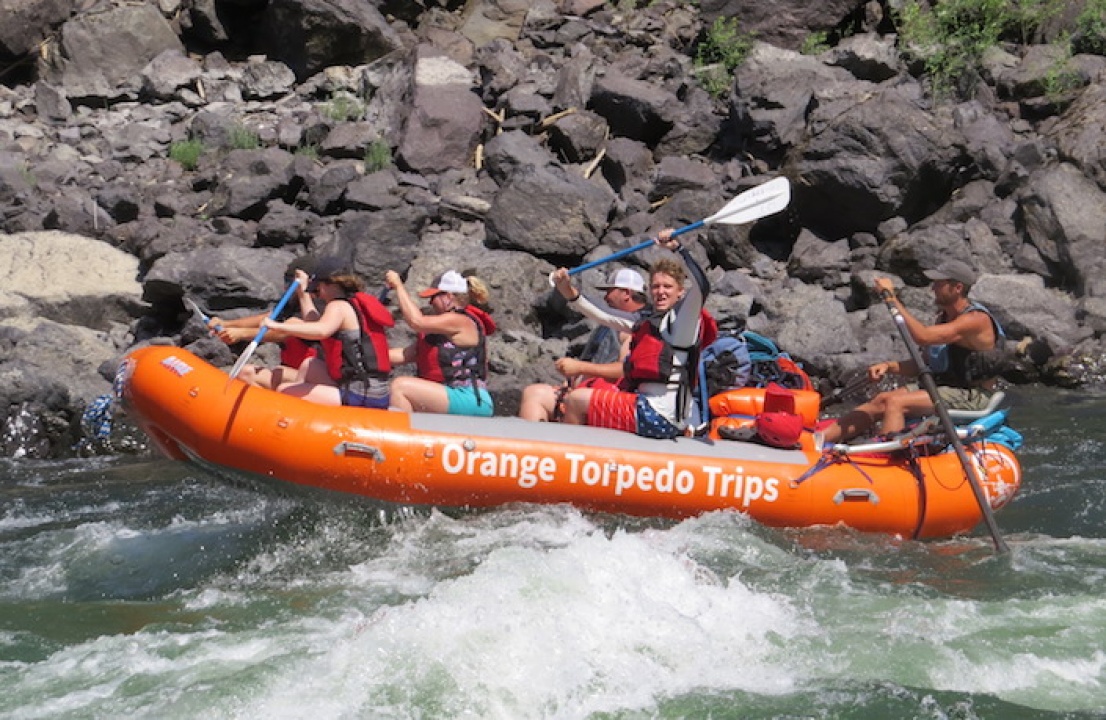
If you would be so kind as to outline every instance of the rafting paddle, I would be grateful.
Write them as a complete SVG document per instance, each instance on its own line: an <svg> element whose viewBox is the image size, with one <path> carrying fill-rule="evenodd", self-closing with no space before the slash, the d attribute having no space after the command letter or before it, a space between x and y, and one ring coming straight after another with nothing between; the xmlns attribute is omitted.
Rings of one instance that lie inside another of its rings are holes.
<svg viewBox="0 0 1106 720"><path fill-rule="evenodd" d="M919 379L930 397L945 433L951 441L992 538L997 552L1001 554L1009 552L1009 548L999 533L992 510L974 469L960 440L955 426L939 393L931 370L924 360L906 325L906 321L901 311L892 302L893 294L884 290L880 296L888 308L909 351L912 359L919 369Z"/></svg>
<svg viewBox="0 0 1106 720"><path fill-rule="evenodd" d="M183 299L184 304L198 317L203 325L207 326L211 319L211 317L204 312L196 302L189 297L185 296ZM222 332L223 328L222 324L218 324L213 328L217 332Z"/></svg>
<svg viewBox="0 0 1106 720"><path fill-rule="evenodd" d="M709 217L672 231L673 238L711 224L737 225L750 223L783 210L790 202L790 184L786 177L780 177L745 191L734 197L721 209ZM616 260L654 245L655 239L650 239L644 242L574 268L567 271L570 276L609 262Z"/></svg>
<svg viewBox="0 0 1106 720"><path fill-rule="evenodd" d="M237 376L256 350L269 328L263 324L258 332L230 371L227 387ZM282 311L296 291L300 283L294 279L280 300L269 315L269 319L275 319Z"/></svg>

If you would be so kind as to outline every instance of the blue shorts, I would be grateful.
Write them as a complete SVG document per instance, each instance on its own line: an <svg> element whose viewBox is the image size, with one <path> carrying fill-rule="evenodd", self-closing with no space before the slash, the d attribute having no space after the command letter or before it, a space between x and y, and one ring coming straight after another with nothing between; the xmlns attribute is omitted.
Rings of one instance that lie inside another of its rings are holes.
<svg viewBox="0 0 1106 720"><path fill-rule="evenodd" d="M494 406L491 396L484 387L474 392L474 388L470 383L460 387L445 387L448 399L448 414L487 417L491 417L494 412Z"/></svg>
<svg viewBox="0 0 1106 720"><path fill-rule="evenodd" d="M362 380L354 381L344 386L339 388L341 401L343 406L362 407L376 409L388 409L390 402L390 390L387 379L371 378L366 381Z"/></svg>

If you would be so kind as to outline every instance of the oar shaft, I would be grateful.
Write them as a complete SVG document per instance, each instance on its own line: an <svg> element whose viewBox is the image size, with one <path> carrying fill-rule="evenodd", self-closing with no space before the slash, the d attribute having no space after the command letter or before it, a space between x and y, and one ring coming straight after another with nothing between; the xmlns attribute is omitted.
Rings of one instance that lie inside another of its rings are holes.
<svg viewBox="0 0 1106 720"><path fill-rule="evenodd" d="M230 373L228 382L236 377L262 341L269 328L263 323L258 332L253 339L234 366ZM298 280L293 280L278 303L273 309L269 315L269 319L274 319L278 317L297 290L299 284Z"/></svg>
<svg viewBox="0 0 1106 720"><path fill-rule="evenodd" d="M575 268L569 270L568 273L571 276L600 265L622 258L651 246L655 243L655 239L650 239L634 246L621 250L599 259L584 264Z"/></svg>
<svg viewBox="0 0 1106 720"><path fill-rule="evenodd" d="M700 228L707 224L707 220L701 220L677 229L672 232L672 236L675 237Z"/></svg>
<svg viewBox="0 0 1106 720"><path fill-rule="evenodd" d="M205 326L211 321L211 317L202 310L197 303L190 298L186 297L185 296L184 301L200 319ZM223 328L222 324L216 324L214 328L215 332L221 332Z"/></svg>
<svg viewBox="0 0 1106 720"><path fill-rule="evenodd" d="M974 468L960 440L955 426L939 394L932 372L924 360L906 325L906 321L899 309L890 302L888 293L883 298L910 353L912 359L919 369L921 384L929 395L945 432L953 446L994 543L997 552L1001 554L1007 553L1009 549L999 531L989 502L983 490Z"/></svg>
<svg viewBox="0 0 1106 720"><path fill-rule="evenodd" d="M781 177L740 193L715 214L711 216L672 231L672 236L678 236L714 223L733 224L746 224L780 211L787 205L790 199L790 185L786 178ZM567 271L570 276L618 259L647 248L655 243L654 238L574 268Z"/></svg>

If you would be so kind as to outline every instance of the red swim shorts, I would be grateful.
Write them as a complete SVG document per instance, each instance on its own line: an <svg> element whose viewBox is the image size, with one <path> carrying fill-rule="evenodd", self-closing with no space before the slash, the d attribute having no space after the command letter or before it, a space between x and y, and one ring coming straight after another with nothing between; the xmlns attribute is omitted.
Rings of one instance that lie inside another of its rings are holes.
<svg viewBox="0 0 1106 720"><path fill-rule="evenodd" d="M638 397L636 393L602 389L596 389L592 391L588 408L587 425L615 429L632 433L636 432L637 423L636 402Z"/></svg>

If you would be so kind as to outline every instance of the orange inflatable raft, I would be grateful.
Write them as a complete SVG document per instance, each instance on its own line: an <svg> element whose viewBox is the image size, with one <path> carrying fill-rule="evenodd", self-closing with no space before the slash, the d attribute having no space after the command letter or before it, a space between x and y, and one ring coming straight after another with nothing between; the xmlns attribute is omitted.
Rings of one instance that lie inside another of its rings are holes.
<svg viewBox="0 0 1106 720"><path fill-rule="evenodd" d="M246 385L180 347L152 346L133 351L122 362L115 386L126 411L168 457L292 484L363 496L395 504L471 508L516 503L570 503L584 509L677 519L715 510L735 510L769 526L847 525L858 530L919 538L943 537L972 530L982 516L957 455L944 444L922 439L894 452L872 452L882 448L840 447L823 451L807 431L796 449L779 449L756 443L713 438L647 439L618 431L502 418L476 418L324 406ZM963 441L993 510L1008 504L1020 486L1021 471L1015 455L1006 445L969 436ZM711 401L732 413L755 412L764 390L745 389ZM812 426L818 410L814 391L797 391L796 411Z"/></svg>

